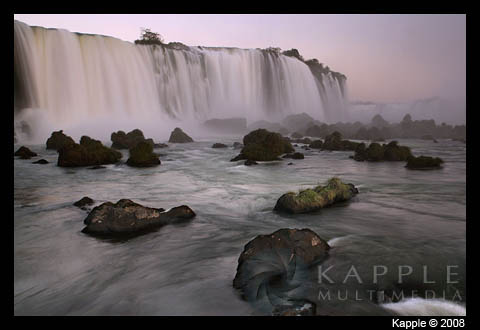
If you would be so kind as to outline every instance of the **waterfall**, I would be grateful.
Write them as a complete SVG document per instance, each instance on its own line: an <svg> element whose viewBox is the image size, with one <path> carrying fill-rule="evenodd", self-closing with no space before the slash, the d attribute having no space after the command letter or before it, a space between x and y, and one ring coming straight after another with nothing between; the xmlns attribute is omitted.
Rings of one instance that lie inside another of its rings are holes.
<svg viewBox="0 0 480 330"><path fill-rule="evenodd" d="M261 119L272 121L279 120L290 114L306 112L318 120L333 122L345 119L345 81L329 73L316 74L302 61L296 58L261 49L248 49L201 47L190 47L182 45L137 45L111 37L76 33L63 30L29 26L19 21L14 21L14 64L15 116L20 118L25 113L32 118L48 118L44 124L50 131L54 128L60 129L79 122L87 121L93 125L96 121L122 119L130 123L143 118L159 123L170 120L199 122L211 118L245 117L250 122Z"/></svg>

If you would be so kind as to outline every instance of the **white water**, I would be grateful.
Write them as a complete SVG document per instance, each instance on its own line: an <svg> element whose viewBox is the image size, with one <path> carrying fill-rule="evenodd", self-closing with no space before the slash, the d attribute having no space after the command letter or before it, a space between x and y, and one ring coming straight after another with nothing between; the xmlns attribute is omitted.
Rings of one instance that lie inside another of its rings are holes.
<svg viewBox="0 0 480 330"><path fill-rule="evenodd" d="M32 123L34 133L43 139L52 129L95 128L96 137L109 136L112 130L132 128L138 124L150 125L151 129L162 127L169 128L175 124L164 124L172 121L197 122L212 118L245 117L250 122L261 119L280 120L288 114L306 112L316 119L331 122L345 119L344 81L339 81L330 74L323 75L322 79L325 92L319 90L317 79L306 64L294 58L253 49L189 47L181 50L154 46L137 45L110 37L95 35L83 35L63 30L32 27L15 20L14 29L16 86L15 111L17 121L28 112L28 116L37 118Z"/></svg>
<svg viewBox="0 0 480 330"><path fill-rule="evenodd" d="M400 302L384 304L381 306L405 316L466 316L466 308L459 304L449 301L438 299L431 299L414 298L410 299L406 299Z"/></svg>

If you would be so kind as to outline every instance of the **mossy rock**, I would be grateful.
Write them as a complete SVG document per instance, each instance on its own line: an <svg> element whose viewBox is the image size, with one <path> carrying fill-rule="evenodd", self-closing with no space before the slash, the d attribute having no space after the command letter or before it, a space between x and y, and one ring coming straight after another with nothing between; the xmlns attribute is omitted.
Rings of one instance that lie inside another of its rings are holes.
<svg viewBox="0 0 480 330"><path fill-rule="evenodd" d="M52 132L51 137L47 139L46 144L46 149L60 150L64 146L70 144L75 144L74 140L69 136L65 135L61 129L60 131L56 131Z"/></svg>
<svg viewBox="0 0 480 330"><path fill-rule="evenodd" d="M398 145L397 141L391 141L390 143L381 145L375 142L371 143L366 149L364 142L358 145L355 150L355 154L352 158L358 161L368 161L372 162L385 161L405 161L412 155L409 147L403 146Z"/></svg>
<svg viewBox="0 0 480 330"><path fill-rule="evenodd" d="M244 146L241 151L240 155L232 159L232 161L247 159L257 161L269 161L278 160L280 155L288 153L294 152L294 149L290 142L285 139L281 134L269 131L265 129L258 129L251 132L245 136L243 140Z"/></svg>
<svg viewBox="0 0 480 330"><path fill-rule="evenodd" d="M194 140L184 132L183 133L182 129L177 127L177 128L174 129L171 134L168 142L173 143L185 143L194 142Z"/></svg>
<svg viewBox="0 0 480 330"><path fill-rule="evenodd" d="M324 141L321 147L321 149L325 150L336 151L346 151L350 150L351 151L355 150L357 146L359 143L347 140L342 140L342 134L337 131L336 131L331 134L326 136Z"/></svg>
<svg viewBox="0 0 480 330"><path fill-rule="evenodd" d="M321 140L316 140L311 143L310 143L309 147L315 149L321 149L323 145L323 141Z"/></svg>
<svg viewBox="0 0 480 330"><path fill-rule="evenodd" d="M112 144L111 148L118 149L129 149L134 147L140 142L144 141L154 146L154 143L152 139L145 139L143 132L139 129L135 129L126 134L124 131L112 132L111 137Z"/></svg>
<svg viewBox="0 0 480 330"><path fill-rule="evenodd" d="M160 165L161 163L157 154L153 153L153 149L152 145L144 141L139 143L134 147L129 150L130 156L127 161L127 165L134 167L148 167Z"/></svg>
<svg viewBox="0 0 480 330"><path fill-rule="evenodd" d="M286 193L279 198L273 210L291 213L305 213L315 211L332 205L336 203L346 201L352 198L359 190L352 184L345 184L338 178L334 177L329 180L325 186L320 185L312 189L306 189L301 191L297 194L293 192Z"/></svg>
<svg viewBox="0 0 480 330"><path fill-rule="evenodd" d="M421 156L417 157L411 156L407 159L407 162L406 167L409 169L421 170L426 169L436 169L441 168L441 164L443 163L443 159L436 157L437 158L426 156Z"/></svg>
<svg viewBox="0 0 480 330"><path fill-rule="evenodd" d="M86 136L82 136L79 144L74 143L65 145L58 151L59 155L57 165L63 167L75 167L117 163L122 157L121 153L105 146L99 141Z"/></svg>

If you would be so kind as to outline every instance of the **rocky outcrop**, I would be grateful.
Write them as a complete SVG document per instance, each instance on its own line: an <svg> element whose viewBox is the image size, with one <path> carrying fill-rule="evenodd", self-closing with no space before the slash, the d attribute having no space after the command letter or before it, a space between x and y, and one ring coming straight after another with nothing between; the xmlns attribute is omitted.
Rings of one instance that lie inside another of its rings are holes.
<svg viewBox="0 0 480 330"><path fill-rule="evenodd" d="M406 168L416 170L437 169L441 168L441 164L443 163L443 159L436 157L436 158L425 156L413 157L415 156L410 156L407 160Z"/></svg>
<svg viewBox="0 0 480 330"><path fill-rule="evenodd" d="M136 146L132 147L129 151L130 156L127 161L127 165L134 167L149 167L156 166L161 164L157 154L153 153L153 148L151 144L145 141L141 141Z"/></svg>
<svg viewBox="0 0 480 330"><path fill-rule="evenodd" d="M232 286L240 291L244 299L254 302L260 299L259 293L274 293L277 289L284 290L293 274L297 277L308 276L310 269L327 258L331 246L310 229L281 229L269 235L259 235L246 245L238 260L237 270ZM289 301L290 307L304 305L304 302Z"/></svg>
<svg viewBox="0 0 480 330"><path fill-rule="evenodd" d="M174 129L171 134L168 142L173 143L185 143L194 142L192 138L182 131L180 127L179 129L178 127Z"/></svg>
<svg viewBox="0 0 480 330"><path fill-rule="evenodd" d="M257 161L269 161L278 160L280 155L287 153L294 152L294 149L290 142L286 141L279 133L270 132L265 129L259 129L248 133L250 134L245 135L243 140L244 146L241 151L240 155L232 159L231 161L241 160L245 159Z"/></svg>
<svg viewBox="0 0 480 330"><path fill-rule="evenodd" d="M99 141L86 136L82 136L79 144L74 143L65 145L57 152L59 153L57 165L63 167L75 167L108 164L116 163L122 158L122 154L119 152L110 148L106 147Z"/></svg>
<svg viewBox="0 0 480 330"><path fill-rule="evenodd" d="M212 146L212 148L227 148L228 146L222 143L214 143Z"/></svg>
<svg viewBox="0 0 480 330"><path fill-rule="evenodd" d="M146 142L154 147L154 143L152 139L145 139L143 132L139 129L135 129L126 134L124 131L112 132L111 137L112 144L111 148L116 149L130 149L134 147L141 142Z"/></svg>
<svg viewBox="0 0 480 330"><path fill-rule="evenodd" d="M283 156L282 158L295 159L304 159L304 154L299 152L294 152L296 153L290 153Z"/></svg>
<svg viewBox="0 0 480 330"><path fill-rule="evenodd" d="M313 141L313 142L309 144L309 147L313 149L321 149L323 145L323 141L321 140L317 140Z"/></svg>
<svg viewBox="0 0 480 330"><path fill-rule="evenodd" d="M343 140L342 137L341 133L340 133L336 131L331 134L326 136L324 141L321 147L322 150L339 151L351 151L355 150L359 143L347 140Z"/></svg>
<svg viewBox="0 0 480 330"><path fill-rule="evenodd" d="M14 154L14 156L16 156L20 158L21 159L29 159L32 157L34 157L38 155L34 152L33 152L28 148L24 146L21 146Z"/></svg>
<svg viewBox="0 0 480 330"><path fill-rule="evenodd" d="M61 129L60 131L56 131L52 132L51 137L47 139L46 144L46 149L60 150L60 149L66 145L73 144L75 144L74 140L69 136L65 135Z"/></svg>
<svg viewBox="0 0 480 330"><path fill-rule="evenodd" d="M303 190L298 193L290 192L283 195L277 200L274 210L290 213L305 213L315 211L330 206L335 203L346 201L350 199L358 193L358 189L352 184L345 184L338 178L331 178L324 187L320 185L312 189Z"/></svg>
<svg viewBox="0 0 480 330"><path fill-rule="evenodd" d="M159 227L168 224L175 223L193 218L196 214L191 208L185 205L179 206L166 211L162 208L152 208L143 206L128 199L121 199L116 203L106 202L96 207L92 210L84 221L86 227L81 231L84 233L108 236L119 236L127 234L139 234Z"/></svg>
<svg viewBox="0 0 480 330"><path fill-rule="evenodd" d="M357 161L369 161L373 162L382 161L406 161L408 157L412 156L410 148L405 146L399 146L397 141L391 141L390 143L381 145L377 143L371 143L367 148L364 143L359 144L355 150L355 154L352 158Z"/></svg>

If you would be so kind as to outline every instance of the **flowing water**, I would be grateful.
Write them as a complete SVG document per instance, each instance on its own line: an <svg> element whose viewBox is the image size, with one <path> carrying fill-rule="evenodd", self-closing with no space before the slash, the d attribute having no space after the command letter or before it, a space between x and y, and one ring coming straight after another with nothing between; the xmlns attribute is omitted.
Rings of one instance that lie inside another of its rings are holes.
<svg viewBox="0 0 480 330"><path fill-rule="evenodd" d="M14 159L14 313L20 315L254 315L259 313L236 292L232 285L238 258L245 244L258 235L271 233L281 228L309 228L332 245L332 255L355 252L356 261L368 266L376 264L383 258L398 264L414 263L430 265L428 279L444 277L440 264L455 262L461 280L459 286L464 286L466 221L466 145L460 142L441 140L437 143L420 140L399 140L400 145L409 145L415 155L423 154L441 157L445 162L443 169L427 171L406 170L404 162L359 163L348 158L350 152L305 151L305 159L270 162L248 167L230 160L239 150L210 148L214 142L232 143L242 138L200 138L193 136L197 142L185 144L171 144L168 148L155 150L161 155L162 165L151 168L132 168L124 164L108 165L106 169L64 168L56 166L57 152L45 150L45 145L26 145L40 155L30 160ZM87 212L71 205L84 196L90 196L98 203L126 198L147 206L168 208L184 204L188 205L198 214L192 221L163 227L153 232L129 240L117 241L95 238L81 233ZM360 193L347 204L310 214L294 215L279 214L272 211L276 201L283 193L323 183L333 175L358 186ZM465 314L465 303L448 303L439 298L429 303L422 299L406 300L384 306L403 314ZM46 165L31 164L40 157L51 162ZM129 155L124 151L124 162Z"/></svg>

